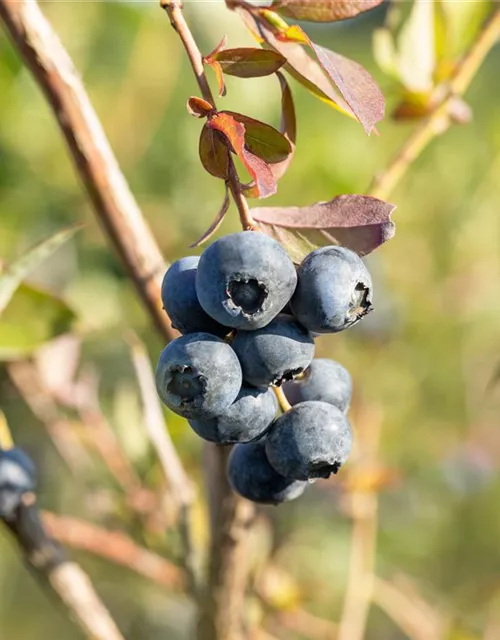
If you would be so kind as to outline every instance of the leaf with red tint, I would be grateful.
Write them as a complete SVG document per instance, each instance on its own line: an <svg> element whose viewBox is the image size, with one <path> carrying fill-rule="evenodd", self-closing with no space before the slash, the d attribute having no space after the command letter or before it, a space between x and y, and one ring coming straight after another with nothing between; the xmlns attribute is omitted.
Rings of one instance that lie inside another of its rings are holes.
<svg viewBox="0 0 500 640"><path fill-rule="evenodd" d="M195 248L200 246L210 239L220 226L226 215L230 205L229 189L226 182L225 189L225 195L223 203L220 210L211 226L209 228L197 241L190 245L190 248Z"/></svg>
<svg viewBox="0 0 500 640"><path fill-rule="evenodd" d="M233 150L243 163L254 180L260 196L263 197L268 197L276 192L277 185L269 165L263 160L249 151L245 145L245 125L237 120L231 115L227 113L221 112L213 115L207 123L207 126L221 132L228 140L232 146Z"/></svg>
<svg viewBox="0 0 500 640"><path fill-rule="evenodd" d="M224 35L220 42L211 53L204 57L203 60L206 61L225 49L227 42L227 35Z"/></svg>
<svg viewBox="0 0 500 640"><path fill-rule="evenodd" d="M384 117L385 109L385 100L378 86L370 74L358 63L325 48L310 41L311 46L322 66L367 133L370 134L376 123Z"/></svg>
<svg viewBox="0 0 500 640"><path fill-rule="evenodd" d="M283 16L297 20L317 22L330 22L348 19L354 17L360 13L367 11L381 4L382 0L273 0L275 1L268 7Z"/></svg>
<svg viewBox="0 0 500 640"><path fill-rule="evenodd" d="M218 88L218 93L219 97L224 97L227 92L224 77L224 73L221 64L216 60L209 59L204 62L209 65L213 70L215 74L217 80Z"/></svg>
<svg viewBox="0 0 500 640"><path fill-rule="evenodd" d="M210 61L215 60L221 65L223 72L229 75L245 78L251 78L271 75L280 69L285 62L284 57L276 51L266 50L255 48L239 48L224 50L210 57Z"/></svg>
<svg viewBox="0 0 500 640"><path fill-rule="evenodd" d="M196 97L190 97L187 103L187 109L189 113L195 117L199 118L206 117L215 110L212 104L202 98Z"/></svg>
<svg viewBox="0 0 500 640"><path fill-rule="evenodd" d="M311 57L301 45L296 42L279 40L270 25L264 20L258 20L247 11L241 8L235 9L251 32L262 42L263 46L269 47L273 50L279 52L287 61L283 68L296 80L316 96L341 112L355 118L350 108L337 92L326 76L318 62Z"/></svg>
<svg viewBox="0 0 500 640"><path fill-rule="evenodd" d="M215 177L227 180L229 176L229 168L230 152L225 137L217 131L214 131L205 124L200 135L199 150L200 159L206 171Z"/></svg>
<svg viewBox="0 0 500 640"><path fill-rule="evenodd" d="M282 107L281 132L289 142L291 147L291 152L282 162L272 165L272 170L276 180L279 180L286 172L292 161L294 155L297 132L297 124L295 108L292 94L288 83L283 75L278 72L277 75L280 83L282 94L281 109Z"/></svg>
<svg viewBox="0 0 500 640"><path fill-rule="evenodd" d="M371 252L394 235L395 226L390 218L395 206L373 197L357 195L341 195L329 201L304 207L273 207L255 208L251 210L252 217L260 224L263 231L283 244L294 260L299 262L310 252L319 246L338 244L351 249L361 256Z"/></svg>
<svg viewBox="0 0 500 640"><path fill-rule="evenodd" d="M286 159L292 151L291 144L285 136L271 126L265 123L239 113L228 111L221 112L226 113L245 126L245 142L248 150L270 164L280 162Z"/></svg>

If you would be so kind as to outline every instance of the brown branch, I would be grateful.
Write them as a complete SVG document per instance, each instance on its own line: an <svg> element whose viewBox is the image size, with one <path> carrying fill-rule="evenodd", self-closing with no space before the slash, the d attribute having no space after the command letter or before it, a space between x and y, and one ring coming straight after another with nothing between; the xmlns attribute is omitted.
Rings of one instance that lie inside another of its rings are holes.
<svg viewBox="0 0 500 640"><path fill-rule="evenodd" d="M350 509L352 520L351 549L348 582L338 636L338 640L363 640L372 597L378 523L378 498L375 492L355 491L347 497L350 501ZM363 428L358 434L359 458L358 465L371 467L376 459L380 438L382 422L382 417L377 407L366 409L358 418L358 422Z"/></svg>
<svg viewBox="0 0 500 640"><path fill-rule="evenodd" d="M182 590L185 585L185 577L182 570L160 556L138 545L124 533L116 531L108 531L79 519L58 515L48 512L43 512L42 517L45 526L52 538L65 545L103 558L118 565L125 567L144 577L172 590Z"/></svg>
<svg viewBox="0 0 500 640"><path fill-rule="evenodd" d="M381 608L403 631L411 640L439 640L446 636L446 622L443 616L433 609L426 603L412 594L408 595L395 585L379 578L374 578L373 602Z"/></svg>
<svg viewBox="0 0 500 640"><path fill-rule="evenodd" d="M431 100L434 104L432 111L418 126L385 170L374 179L368 190L369 195L386 200L402 178L409 167L435 137L446 131L450 123L450 108L457 97L464 94L488 53L500 36L500 9L496 9L484 25L478 37L469 50L458 64L452 77L444 89L441 85L437 87Z"/></svg>
<svg viewBox="0 0 500 640"><path fill-rule="evenodd" d="M77 564L68 561L63 550L46 531L41 519L34 494L26 493L15 513L4 521L6 525L13 535L22 551L29 567L41 583L50 587L51 591L65 607L86 635L97 640L124 640L114 621L94 589L87 575Z"/></svg>
<svg viewBox="0 0 500 640"><path fill-rule="evenodd" d="M215 107L216 105L205 71L202 55L182 12L182 0L160 0L161 7L165 9L170 19L171 25L178 34L186 51L203 98ZM234 201L239 213L241 223L243 230L254 230L258 228L250 213L247 201L243 193L233 159L229 156L229 174L228 183Z"/></svg>
<svg viewBox="0 0 500 640"><path fill-rule="evenodd" d="M36 79L52 109L63 134L78 173L92 202L95 212L134 283L138 293L160 332L168 339L174 336L169 320L160 304L160 280L164 271L164 260L156 242L140 211L107 141L106 136L71 60L52 28L41 12L35 0L0 0L0 16L18 51Z"/></svg>

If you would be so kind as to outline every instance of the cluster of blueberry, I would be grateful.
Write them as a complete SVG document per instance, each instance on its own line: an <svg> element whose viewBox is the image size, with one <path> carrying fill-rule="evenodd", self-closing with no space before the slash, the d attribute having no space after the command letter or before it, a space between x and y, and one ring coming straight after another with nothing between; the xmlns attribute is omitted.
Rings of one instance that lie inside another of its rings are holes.
<svg viewBox="0 0 500 640"><path fill-rule="evenodd" d="M163 305L175 326L183 335L164 348L157 365L156 382L160 398L174 412L187 418L194 431L202 438L221 445L235 444L228 461L228 478L234 490L254 502L277 504L299 496L309 481L335 473L348 457L352 436L346 413L350 401L351 383L348 371L332 360L314 359L314 335L337 332L353 325L371 309L372 284L370 276L360 258L350 250L334 246L319 249L309 254L297 269L280 244L261 233L247 231L227 236L213 243L200 257L185 257L174 263L166 273L162 288ZM278 405L273 387L281 387L292 407L276 419Z"/></svg>

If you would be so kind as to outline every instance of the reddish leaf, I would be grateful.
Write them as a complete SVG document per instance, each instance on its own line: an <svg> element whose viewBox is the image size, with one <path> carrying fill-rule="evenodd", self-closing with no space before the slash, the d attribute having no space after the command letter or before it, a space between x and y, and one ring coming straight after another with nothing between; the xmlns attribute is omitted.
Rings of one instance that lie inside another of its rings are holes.
<svg viewBox="0 0 500 640"><path fill-rule="evenodd" d="M262 41L263 46L268 47L280 53L287 61L283 68L296 80L315 95L340 111L355 118L349 106L336 91L324 73L317 61L310 57L302 46L296 42L278 40L269 24L264 21L259 21L247 11L240 8L236 8L237 13L241 16L246 25L255 36Z"/></svg>
<svg viewBox="0 0 500 640"><path fill-rule="evenodd" d="M370 74L358 63L342 56L310 41L310 44L320 63L358 119L367 133L370 134L376 123L384 117L385 109L385 100L378 86Z"/></svg>
<svg viewBox="0 0 500 640"><path fill-rule="evenodd" d="M256 48L239 48L224 50L210 57L210 61L215 60L220 64L224 73L231 75L245 78L260 77L270 75L280 69L285 62L284 57L276 51L264 50Z"/></svg>
<svg viewBox="0 0 500 640"><path fill-rule="evenodd" d="M199 155L202 163L207 172L216 177L227 180L229 176L229 158L230 160L229 150L224 136L218 132L211 129L205 124L200 135L199 150Z"/></svg>
<svg viewBox="0 0 500 640"><path fill-rule="evenodd" d="M189 113L195 117L199 118L206 117L214 111L214 106L207 101L201 98L197 97L190 97L187 103L187 109Z"/></svg>
<svg viewBox="0 0 500 640"><path fill-rule="evenodd" d="M221 64L216 60L209 59L205 61L213 70L216 76L217 81L219 90L219 97L224 97L227 92L225 83L223 70Z"/></svg>
<svg viewBox="0 0 500 640"><path fill-rule="evenodd" d="M382 0L275 0L269 7L281 15L297 20L320 22L330 22L348 19L353 17L362 12L367 11L382 3Z"/></svg>
<svg viewBox="0 0 500 640"><path fill-rule="evenodd" d="M227 42L227 35L224 35L220 42L210 54L204 58L204 61L206 61L225 49Z"/></svg>
<svg viewBox="0 0 500 640"><path fill-rule="evenodd" d="M199 247L212 237L213 234L217 231L220 226L226 215L230 205L230 199L228 186L226 182L225 189L225 195L223 203L220 210L211 226L209 228L197 241L190 245L190 249L191 248Z"/></svg>
<svg viewBox="0 0 500 640"><path fill-rule="evenodd" d="M395 227L390 217L395 206L373 197L356 195L341 195L328 202L319 203L306 207L269 207L252 209L251 214L256 221L260 223L263 231L283 244L294 260L301 261L305 255L318 246L338 244L349 248L361 255L371 252L394 235Z"/></svg>
<svg viewBox="0 0 500 640"><path fill-rule="evenodd" d="M231 144L234 151L243 163L255 181L259 193L261 197L266 197L276 192L276 182L268 164L263 160L249 151L245 145L245 125L237 120L228 113L220 112L212 116L207 123L207 126L223 133Z"/></svg>
<svg viewBox="0 0 500 640"><path fill-rule="evenodd" d="M271 169L276 181L283 177L291 163L295 150L296 134L297 128L295 108L291 91L289 86L284 76L279 72L276 73L280 82L282 93L282 110L281 133L290 142L291 151L287 157L280 162L274 163L270 165ZM244 194L248 198L258 198L259 196L254 183L242 186Z"/></svg>
<svg viewBox="0 0 500 640"><path fill-rule="evenodd" d="M291 145L285 136L271 126L265 123L239 113L228 111L223 111L245 126L245 142L248 150L261 158L266 162L271 164L280 162L286 159L292 151Z"/></svg>

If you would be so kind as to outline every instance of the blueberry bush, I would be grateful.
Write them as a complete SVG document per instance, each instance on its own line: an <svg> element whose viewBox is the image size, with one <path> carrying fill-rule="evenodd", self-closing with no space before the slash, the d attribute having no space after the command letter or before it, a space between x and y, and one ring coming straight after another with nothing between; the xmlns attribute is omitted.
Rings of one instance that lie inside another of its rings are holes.
<svg viewBox="0 0 500 640"><path fill-rule="evenodd" d="M423 563L432 545L407 510L419 501L397 469L417 477L433 443L419 427L446 421L463 400L447 398L440 381L461 368L438 354L454 352L459 341L436 312L422 313L428 330L425 349L405 350L405 335L417 320L390 306L397 297L419 295L418 277L434 280L427 256L404 225L402 250L392 241L392 274L382 279L378 249L395 236L393 190L433 139L472 121L473 112L463 95L500 34L500 10L487 0L456 7L449 1L399 3L380 0L226 0L208 29L202 19L216 10L180 0L161 0L160 8L108 3L85 9L39 8L35 0L0 0L0 19L9 38L0 42L0 71L5 71L7 104L25 89L26 67L38 82L59 126L91 206L115 252L103 248L76 195L65 194L55 208L51 196L62 186L60 155L37 157L48 130L15 103L0 128L0 206L23 201L43 219L71 223L0 265L0 517L10 549L16 549L44 589L56 596L78 625L53 622L46 605L13 602L16 609L44 611L34 632L29 616L5 616L8 637L84 637L113 640L173 637L222 640L409 638L413 640L474 640L495 638L494 588L475 606L469 590L491 582L489 569L468 564L459 539L444 552L450 568L438 577L435 562ZM479 426L462 448L443 462L443 477L456 494L477 496L493 474ZM147 579L149 585L101 578L88 561L88 576L65 547L85 552ZM94 107L57 34L65 41L65 19L72 27L71 53L82 70L100 69L103 92ZM444 217L425 210L422 237L435 245L444 274L451 258L443 249ZM86 48L78 33L93 33L93 24L112 23L120 15L123 38ZM409 422L400 461L384 440L384 463L379 452L384 413L392 435L395 421ZM74 282L79 268L57 262L70 245L82 253L85 272L113 273L106 288L99 279ZM366 162L392 136L383 119L388 111L399 143L406 124L412 131L392 158ZM112 56L128 53L125 34L136 37L119 91L112 78ZM33 417L44 426L57 454L42 457L43 443L26 428ZM421 419L412 416L418 385L433 408ZM456 292L469 284L447 281L446 311L457 311ZM25 162L44 175L30 198ZM412 188L428 204L433 179ZM114 156L95 111L99 112L123 168ZM15 135L22 139L19 166L12 151ZM167 88L172 69L182 69L173 90ZM144 205L142 213L128 187L124 173ZM91 234L95 248L82 250L82 236ZM399 191L396 200L405 214L411 207ZM3 252L15 234L7 221ZM442 180L457 180L451 161ZM59 504L51 487L72 496ZM336 569L331 574L326 554L334 552ZM149 16L135 33L140 10ZM153 184L160 200L144 197ZM369 177L372 183L360 194L359 182ZM394 566L416 577L394 576ZM428 307L440 305L424 290ZM498 376L493 370L487 383L494 388ZM272 198L268 207L249 203ZM149 597L151 581L160 600ZM376 564L377 532L382 550ZM126 344L126 360L115 355ZM173 263L164 262L160 245Z"/></svg>

